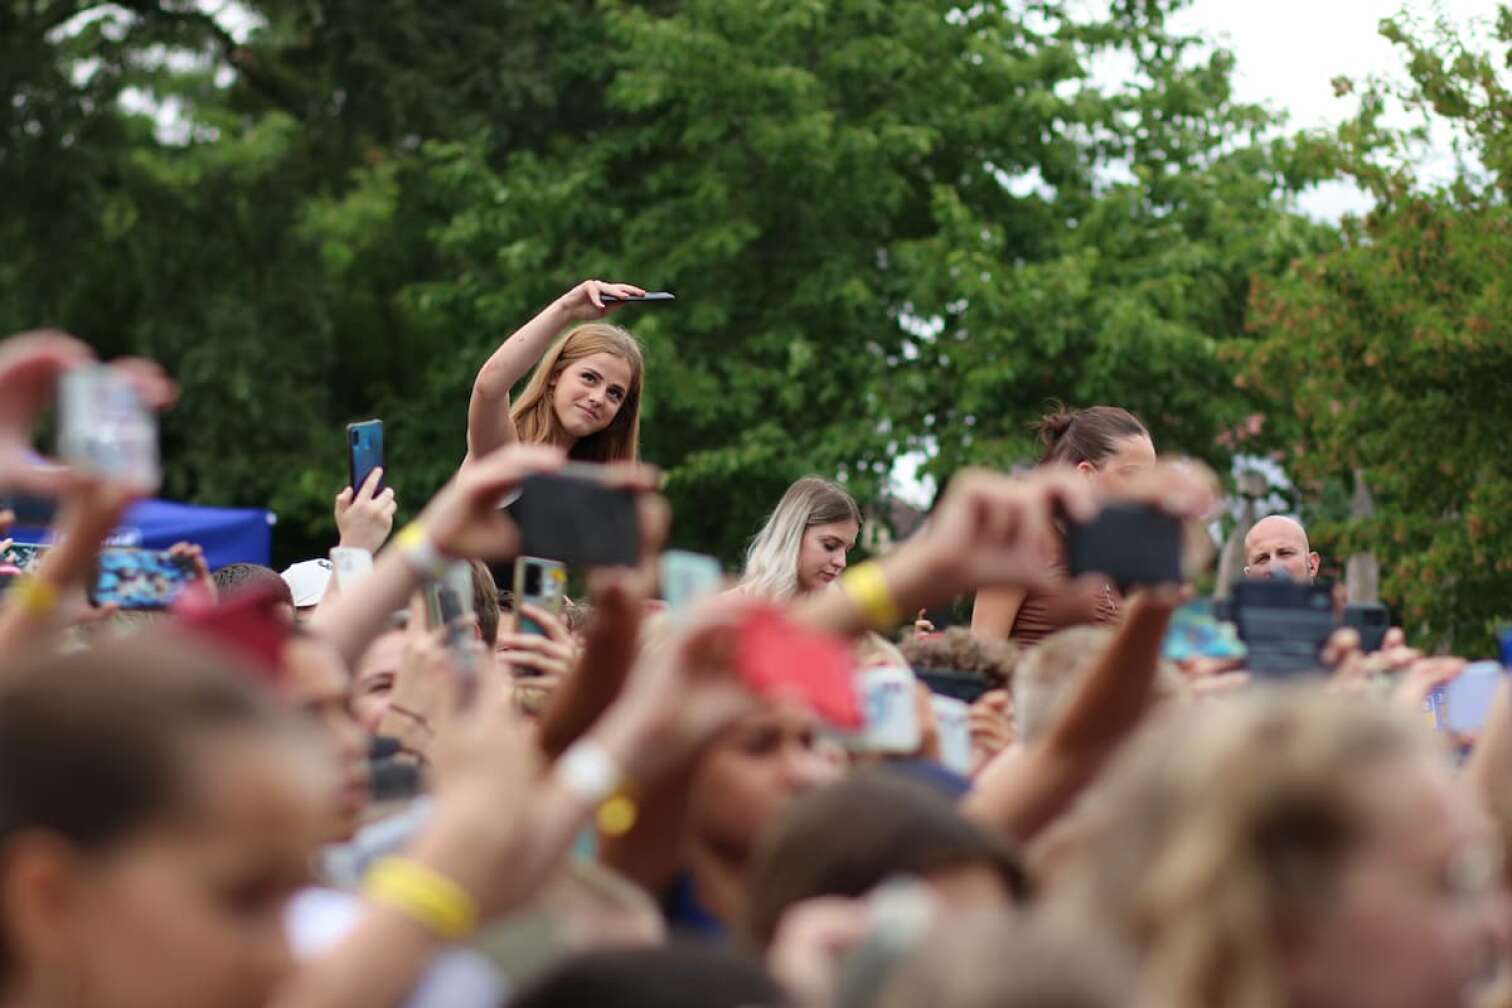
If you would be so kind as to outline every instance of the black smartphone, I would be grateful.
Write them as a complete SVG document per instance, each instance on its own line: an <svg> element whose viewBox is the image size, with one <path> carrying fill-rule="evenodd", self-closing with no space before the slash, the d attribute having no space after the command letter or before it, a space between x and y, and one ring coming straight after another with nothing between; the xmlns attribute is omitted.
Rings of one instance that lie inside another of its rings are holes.
<svg viewBox="0 0 1512 1008"><path fill-rule="evenodd" d="M634 491L607 486L593 466L568 466L556 473L533 475L522 481L521 494L509 512L521 531L521 554L561 562L575 568L634 566L639 562L640 542L637 501Z"/></svg>
<svg viewBox="0 0 1512 1008"><path fill-rule="evenodd" d="M1362 650L1366 653L1379 651L1391 624L1390 613L1386 606L1380 603L1349 603L1345 608L1343 616L1343 626L1354 628L1360 637Z"/></svg>
<svg viewBox="0 0 1512 1008"><path fill-rule="evenodd" d="M359 491L373 469L384 466L384 443L383 424L381 420L375 419L346 425L349 461L349 484L354 494ZM386 483L386 479L381 480L377 489L381 490Z"/></svg>
<svg viewBox="0 0 1512 1008"><path fill-rule="evenodd" d="M1179 520L1150 505L1132 504L1114 504L1103 507L1092 521L1084 524L1070 523L1066 531L1066 562L1072 576L1093 573L1104 575L1122 587L1150 584L1177 583L1182 582L1181 559L1182 526Z"/></svg>
<svg viewBox="0 0 1512 1008"><path fill-rule="evenodd" d="M1257 678L1288 678L1320 671L1319 654L1334 628L1332 592L1329 586L1294 582L1288 579L1236 581L1233 594L1234 620L1240 637L1247 649L1246 669Z"/></svg>
<svg viewBox="0 0 1512 1008"><path fill-rule="evenodd" d="M600 299L604 304L633 303L667 303L676 301L676 297L673 293L664 291L656 291L637 296L633 295L623 297L606 294L601 294Z"/></svg>
<svg viewBox="0 0 1512 1008"><path fill-rule="evenodd" d="M13 512L15 525L22 527L37 528L44 528L52 525L57 509L57 502L52 498L21 494L0 495L0 512L9 511Z"/></svg>

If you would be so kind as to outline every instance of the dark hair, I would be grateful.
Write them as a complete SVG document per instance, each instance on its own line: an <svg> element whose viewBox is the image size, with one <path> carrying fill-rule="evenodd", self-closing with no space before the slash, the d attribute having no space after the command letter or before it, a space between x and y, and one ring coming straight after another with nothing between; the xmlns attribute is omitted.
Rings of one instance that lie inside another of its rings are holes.
<svg viewBox="0 0 1512 1008"><path fill-rule="evenodd" d="M105 852L171 811L182 798L183 779L196 762L186 749L194 735L235 729L271 731L287 723L277 705L230 662L172 632L160 629L110 643L109 648L25 656L0 671L0 862L9 843L20 834L45 830L84 852ZM13 970L0 921L0 980Z"/></svg>
<svg viewBox="0 0 1512 1008"><path fill-rule="evenodd" d="M246 590L272 588L278 592L281 600L293 607L294 603L292 591L285 580L274 570L260 564L237 562L222 566L213 573L212 578L222 596L228 597Z"/></svg>
<svg viewBox="0 0 1512 1008"><path fill-rule="evenodd" d="M1117 451L1118 440L1142 435L1148 437L1148 431L1138 418L1124 408L1109 406L1095 406L1079 410L1072 410L1058 404L1054 412L1046 415L1035 425L1035 432L1044 449L1040 465L1056 463L1074 465L1085 461L1095 466Z"/></svg>
<svg viewBox="0 0 1512 1008"><path fill-rule="evenodd" d="M745 934L758 948L768 947L785 912L803 900L826 895L859 897L896 874L920 874L978 863L995 870L1008 892L1018 900L1028 896L1029 884L1019 857L1006 843L963 817L950 799L930 787L883 767L858 773L844 781L797 799L772 835L758 849L747 878Z"/></svg>
<svg viewBox="0 0 1512 1008"><path fill-rule="evenodd" d="M496 645L501 617L500 594L493 576L485 562L475 559L467 561L471 569L474 612L483 642L491 649Z"/></svg>
<svg viewBox="0 0 1512 1008"><path fill-rule="evenodd" d="M755 962L726 950L702 944L676 943L659 947L595 951L570 958L508 1002L508 1008L648 1008L776 1008L790 1003L779 985Z"/></svg>

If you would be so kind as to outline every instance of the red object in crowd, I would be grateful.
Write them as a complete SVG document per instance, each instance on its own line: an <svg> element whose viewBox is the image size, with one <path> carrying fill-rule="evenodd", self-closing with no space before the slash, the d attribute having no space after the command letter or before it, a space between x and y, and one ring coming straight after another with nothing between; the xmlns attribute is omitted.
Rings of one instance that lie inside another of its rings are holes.
<svg viewBox="0 0 1512 1008"><path fill-rule="evenodd" d="M273 589L247 589L218 604L201 585L192 585L174 604L171 611L177 622L245 661L270 682L277 682L281 676L284 649L290 635L290 627L278 608L283 599Z"/></svg>
<svg viewBox="0 0 1512 1008"><path fill-rule="evenodd" d="M796 697L837 728L856 731L864 725L856 686L854 656L845 641L798 626L775 609L763 608L752 611L739 626L735 651L735 667L748 686L759 695Z"/></svg>

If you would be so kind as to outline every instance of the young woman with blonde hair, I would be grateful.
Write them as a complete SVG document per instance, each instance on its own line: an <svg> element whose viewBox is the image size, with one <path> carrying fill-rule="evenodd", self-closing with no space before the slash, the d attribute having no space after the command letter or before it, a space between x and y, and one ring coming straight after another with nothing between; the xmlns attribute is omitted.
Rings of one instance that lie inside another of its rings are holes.
<svg viewBox="0 0 1512 1008"><path fill-rule="evenodd" d="M466 465L511 442L550 444L566 449L571 459L593 462L635 461L638 457L639 416L644 367L640 346L627 330L601 321L620 305L604 299L644 295L643 289L630 285L587 280L561 296L510 337L492 355L477 374L469 404ZM536 370L517 403L510 404L510 391L534 366ZM554 343L550 342L572 323L582 323Z"/></svg>
<svg viewBox="0 0 1512 1008"><path fill-rule="evenodd" d="M751 544L739 588L744 592L781 601L820 589L835 581L846 569L848 552L854 547L861 528L861 512L851 495L835 483L816 477L804 477L790 487Z"/></svg>

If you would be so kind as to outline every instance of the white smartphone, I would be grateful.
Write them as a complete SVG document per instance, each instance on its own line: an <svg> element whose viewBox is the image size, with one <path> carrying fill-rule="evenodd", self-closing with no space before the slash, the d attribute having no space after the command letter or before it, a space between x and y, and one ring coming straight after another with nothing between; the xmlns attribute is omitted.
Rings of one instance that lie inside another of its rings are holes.
<svg viewBox="0 0 1512 1008"><path fill-rule="evenodd" d="M671 610L678 611L686 608L702 598L717 593L723 585L723 573L718 560L710 556L682 550L667 550L661 557L662 596Z"/></svg>
<svg viewBox="0 0 1512 1008"><path fill-rule="evenodd" d="M910 669L894 666L882 666L860 672L865 723L860 745L865 751L904 755L914 753L921 743L921 732L914 694L915 677Z"/></svg>
<svg viewBox="0 0 1512 1008"><path fill-rule="evenodd" d="M131 484L147 494L158 490L161 480L157 416L142 401L132 385L107 366L95 364L76 367L61 375L58 394L59 410L58 448L60 457L79 468Z"/></svg>
<svg viewBox="0 0 1512 1008"><path fill-rule="evenodd" d="M969 776L971 771L971 749L969 716L970 706L960 699L933 694L931 698L938 731L941 763L948 769L963 776Z"/></svg>

